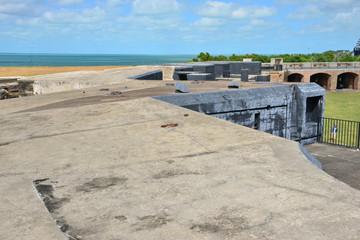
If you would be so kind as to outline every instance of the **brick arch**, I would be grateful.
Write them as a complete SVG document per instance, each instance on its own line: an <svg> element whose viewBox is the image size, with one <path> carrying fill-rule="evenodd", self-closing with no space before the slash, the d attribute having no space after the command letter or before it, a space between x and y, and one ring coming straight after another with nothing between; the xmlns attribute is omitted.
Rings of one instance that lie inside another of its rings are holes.
<svg viewBox="0 0 360 240"><path fill-rule="evenodd" d="M351 72L346 72L339 74L337 77L337 83L336 88L339 89L345 88L350 89L356 89L356 87L358 84L359 79L359 75L355 73Z"/></svg>
<svg viewBox="0 0 360 240"><path fill-rule="evenodd" d="M304 80L304 75L299 73L294 73L290 74L287 78L287 82L303 82Z"/></svg>
<svg viewBox="0 0 360 240"><path fill-rule="evenodd" d="M321 72L313 74L310 77L310 82L314 82L316 83L327 90L330 90L331 79L331 75L327 73Z"/></svg>

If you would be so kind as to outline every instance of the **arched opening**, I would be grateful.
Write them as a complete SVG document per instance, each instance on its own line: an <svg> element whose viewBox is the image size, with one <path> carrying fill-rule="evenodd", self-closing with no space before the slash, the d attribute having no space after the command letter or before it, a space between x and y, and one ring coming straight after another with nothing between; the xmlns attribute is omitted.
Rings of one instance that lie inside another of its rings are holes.
<svg viewBox="0 0 360 240"><path fill-rule="evenodd" d="M310 82L314 82L321 86L322 87L328 90L330 89L329 82L331 75L324 73L319 73L312 75L310 78Z"/></svg>
<svg viewBox="0 0 360 240"><path fill-rule="evenodd" d="M343 73L339 75L338 74L337 83L337 89L344 89L342 88L349 89L353 89L357 88L355 86L356 81L358 81L359 75L354 73L346 72L348 73Z"/></svg>
<svg viewBox="0 0 360 240"><path fill-rule="evenodd" d="M304 75L303 77L303 75L298 73L293 73L295 74L290 74L288 77L287 81L290 82L303 82Z"/></svg>

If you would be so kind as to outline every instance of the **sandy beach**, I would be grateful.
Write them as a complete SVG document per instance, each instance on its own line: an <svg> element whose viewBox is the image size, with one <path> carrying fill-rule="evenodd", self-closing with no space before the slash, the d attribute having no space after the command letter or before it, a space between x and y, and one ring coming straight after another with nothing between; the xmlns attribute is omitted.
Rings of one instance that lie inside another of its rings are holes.
<svg viewBox="0 0 360 240"><path fill-rule="evenodd" d="M66 72L81 71L102 71L106 69L119 68L126 67L128 66L67 66L63 67L0 67L0 77L17 76L31 76L47 74L58 73Z"/></svg>

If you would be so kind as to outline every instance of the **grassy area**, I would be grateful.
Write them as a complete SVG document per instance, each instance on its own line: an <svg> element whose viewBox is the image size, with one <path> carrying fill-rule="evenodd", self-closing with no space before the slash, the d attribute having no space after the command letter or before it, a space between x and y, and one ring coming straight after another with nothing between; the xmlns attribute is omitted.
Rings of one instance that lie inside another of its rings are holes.
<svg viewBox="0 0 360 240"><path fill-rule="evenodd" d="M360 121L360 92L352 92L348 93L326 93L325 110L325 117L330 118L342 119L345 120Z"/></svg>

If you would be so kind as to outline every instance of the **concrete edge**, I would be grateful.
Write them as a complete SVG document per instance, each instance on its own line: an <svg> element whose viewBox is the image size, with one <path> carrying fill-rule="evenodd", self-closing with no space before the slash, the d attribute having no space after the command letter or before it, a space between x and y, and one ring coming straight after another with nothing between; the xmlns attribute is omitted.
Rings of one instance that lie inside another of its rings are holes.
<svg viewBox="0 0 360 240"><path fill-rule="evenodd" d="M150 71L145 73L136 75L128 78L128 79L143 80L149 80L147 79L152 80L153 78L154 75L156 79L153 80L163 80L161 79L157 79L156 75L161 73L161 77L162 75L162 71L161 69L157 69L157 70Z"/></svg>
<svg viewBox="0 0 360 240"><path fill-rule="evenodd" d="M322 166L320 161L318 160L306 149L304 147L301 143L298 143L299 148L309 162L310 162L315 166L322 170Z"/></svg>

